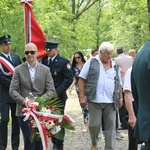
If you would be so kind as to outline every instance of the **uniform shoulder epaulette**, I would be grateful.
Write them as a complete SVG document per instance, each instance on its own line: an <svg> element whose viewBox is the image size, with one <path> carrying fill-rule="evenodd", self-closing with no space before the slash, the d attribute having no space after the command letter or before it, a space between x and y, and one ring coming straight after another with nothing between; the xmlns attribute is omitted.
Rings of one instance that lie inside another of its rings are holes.
<svg viewBox="0 0 150 150"><path fill-rule="evenodd" d="M69 60L67 58L60 56L60 57L63 61L68 62Z"/></svg>

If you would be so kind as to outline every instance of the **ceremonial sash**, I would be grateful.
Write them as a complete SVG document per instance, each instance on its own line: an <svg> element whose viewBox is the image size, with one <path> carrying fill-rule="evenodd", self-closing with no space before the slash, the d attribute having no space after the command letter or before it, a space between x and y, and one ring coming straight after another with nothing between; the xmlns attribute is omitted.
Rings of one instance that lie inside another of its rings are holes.
<svg viewBox="0 0 150 150"><path fill-rule="evenodd" d="M8 61L4 58L1 56L0 57L0 68L4 75L9 76L13 75L15 70L14 66ZM2 64L7 68L9 72L5 72L3 68Z"/></svg>

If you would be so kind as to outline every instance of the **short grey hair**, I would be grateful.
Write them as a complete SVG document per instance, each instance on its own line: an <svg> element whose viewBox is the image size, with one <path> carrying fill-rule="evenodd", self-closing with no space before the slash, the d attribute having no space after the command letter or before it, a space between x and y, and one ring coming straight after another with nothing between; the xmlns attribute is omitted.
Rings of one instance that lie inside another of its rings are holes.
<svg viewBox="0 0 150 150"><path fill-rule="evenodd" d="M114 50L114 46L109 42L102 42L100 46L99 47L99 51L103 52L102 53L106 51L113 51Z"/></svg>

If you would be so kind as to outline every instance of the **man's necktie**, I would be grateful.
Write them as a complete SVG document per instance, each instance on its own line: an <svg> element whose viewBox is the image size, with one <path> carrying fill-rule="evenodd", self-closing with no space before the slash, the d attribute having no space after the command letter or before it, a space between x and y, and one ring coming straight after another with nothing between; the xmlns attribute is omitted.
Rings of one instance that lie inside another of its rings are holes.
<svg viewBox="0 0 150 150"><path fill-rule="evenodd" d="M9 55L8 57L9 61L12 62L11 58L10 57Z"/></svg>
<svg viewBox="0 0 150 150"><path fill-rule="evenodd" d="M52 61L51 57L48 62L48 65L49 67Z"/></svg>

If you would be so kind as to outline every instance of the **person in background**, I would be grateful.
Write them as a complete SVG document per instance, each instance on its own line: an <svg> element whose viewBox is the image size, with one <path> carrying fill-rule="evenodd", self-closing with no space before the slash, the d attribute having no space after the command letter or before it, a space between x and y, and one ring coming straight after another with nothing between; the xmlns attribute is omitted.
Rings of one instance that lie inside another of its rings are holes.
<svg viewBox="0 0 150 150"><path fill-rule="evenodd" d="M105 149L115 150L116 132L116 109L117 107L121 107L122 103L119 99L122 94L121 83L121 79L119 67L111 58L112 58L112 54L114 49L113 45L109 42L104 42L99 46L100 54L87 61L84 65L79 75L79 83L78 81L79 87L80 101L83 105L87 103L88 101L89 114L90 118L89 123L89 127L91 142L92 143L91 150L98 150L98 136L100 132L100 131L102 116L102 114L104 118L105 130Z"/></svg>
<svg viewBox="0 0 150 150"><path fill-rule="evenodd" d="M120 69L121 69L122 85L124 84L124 75L127 70L132 66L133 62L133 61L132 57L125 54L124 51L125 53L125 48L122 46L118 46L117 49L117 53L118 55L115 59L114 57L114 62L119 65ZM123 104L121 108L119 109L119 113L121 125L122 130L123 129L128 129L128 128L124 120L125 115L126 117L127 111L125 106L124 93L122 93L123 95Z"/></svg>
<svg viewBox="0 0 150 150"><path fill-rule="evenodd" d="M91 57L91 55L89 54L86 55L86 60L90 59Z"/></svg>
<svg viewBox="0 0 150 150"><path fill-rule="evenodd" d="M86 62L82 53L83 52L78 51L76 52L75 52L73 56L72 67L73 72L74 76L74 78L73 82L70 87L69 90L70 95L75 84L77 95L78 93L78 99L79 97L78 82L79 78L78 76L85 62ZM87 103L85 105L81 105L83 116L84 120L84 124L82 132L86 132L88 128L89 120L88 106ZM79 101L80 103L80 98Z"/></svg>
<svg viewBox="0 0 150 150"><path fill-rule="evenodd" d="M42 143L40 142L35 142L35 143L30 141L31 132L31 128L29 126L30 120L24 121L26 122L23 121L24 117L22 113L22 109L28 106L27 105L25 98L30 95L28 94L32 91L33 96L40 97L48 97L46 96L54 97L55 90L53 81L49 68L43 65L37 61L37 56L38 52L37 47L34 43L29 43L25 46L24 55L25 53L26 62L20 65L15 68L15 72L13 76L9 91L10 96L17 102L17 107L16 114L18 117L21 129L23 134L24 144L24 150L42 150Z"/></svg>
<svg viewBox="0 0 150 150"><path fill-rule="evenodd" d="M136 50L132 49L131 48L128 52L129 56L131 56L133 60L134 60L134 59L136 55Z"/></svg>
<svg viewBox="0 0 150 150"><path fill-rule="evenodd" d="M149 118L150 110L150 48L150 41L148 41L140 50L136 55L132 68L131 77L131 86L133 97L138 108L137 119L136 124L134 128L134 138L135 138L139 141L143 141L145 144L145 150L150 150L150 129L149 131L150 123L150 116ZM133 119L132 120L133 122Z"/></svg>
<svg viewBox="0 0 150 150"><path fill-rule="evenodd" d="M124 83L123 90L125 98L125 102L129 117L128 120L129 125L128 128L128 140L129 144L128 146L128 150L137 150L138 148L138 143L136 139L134 137L133 139L134 128L136 123L137 107L136 103L135 103L132 95L131 86L131 75L132 67L130 68L126 71L124 79Z"/></svg>
<svg viewBox="0 0 150 150"><path fill-rule="evenodd" d="M69 60L63 57L58 54L58 44L60 44L56 41L45 41L45 50L47 54L47 56L46 57L42 59L42 63L47 66L48 66L52 75L53 81L54 79L54 84L56 91L54 95L55 95L55 97L60 99L63 105L62 110L61 108L62 112L60 113L64 114L66 101L68 97L67 98L66 90L69 88L73 81L73 74ZM64 140L60 140L54 137L52 137L53 149L54 150L63 150ZM62 128L64 132L65 132L64 128Z"/></svg>
<svg viewBox="0 0 150 150"><path fill-rule="evenodd" d="M5 35L1 37L0 38L0 48L2 51L0 54L0 59L2 60L0 64L0 150L6 150L7 148L8 133L8 129L9 115L11 115L11 120L12 118L11 125L11 144L12 150L19 150L19 143L20 129L18 119L16 115L15 116L16 108L16 102L10 97L9 93L9 89L12 78L12 76L11 72L8 67L8 66L14 70L14 66L15 67L21 64L21 61L18 55L14 54L11 54L11 36L9 35Z"/></svg>
<svg viewBox="0 0 150 150"><path fill-rule="evenodd" d="M99 49L97 48L95 49L93 49L91 53L92 57L93 57L99 54Z"/></svg>

